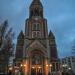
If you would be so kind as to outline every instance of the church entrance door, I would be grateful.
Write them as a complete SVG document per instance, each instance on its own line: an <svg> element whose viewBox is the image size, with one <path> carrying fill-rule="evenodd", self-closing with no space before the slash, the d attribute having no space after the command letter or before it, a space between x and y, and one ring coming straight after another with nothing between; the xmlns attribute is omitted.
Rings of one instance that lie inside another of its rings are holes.
<svg viewBox="0 0 75 75"><path fill-rule="evenodd" d="M36 66L32 66L31 71L31 75L42 75L43 71L42 73L42 67L38 65L34 65Z"/></svg>
<svg viewBox="0 0 75 75"><path fill-rule="evenodd" d="M43 75L44 69L43 64L44 66L44 56L42 55L44 55L41 51L37 50L39 51L36 50L32 52L31 55L30 60L31 64L30 67L31 71L31 75Z"/></svg>

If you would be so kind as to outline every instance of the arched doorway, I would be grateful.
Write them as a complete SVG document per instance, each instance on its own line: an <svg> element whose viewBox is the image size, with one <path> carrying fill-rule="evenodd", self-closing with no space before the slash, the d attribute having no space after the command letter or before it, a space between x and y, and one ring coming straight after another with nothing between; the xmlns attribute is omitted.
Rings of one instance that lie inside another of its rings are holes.
<svg viewBox="0 0 75 75"><path fill-rule="evenodd" d="M38 50L35 50L31 52L30 59L30 64L31 68L30 66L31 71L31 75L43 75L44 71L44 55L42 51Z"/></svg>
<svg viewBox="0 0 75 75"><path fill-rule="evenodd" d="M43 75L42 72L43 74L42 69L42 67L40 68L36 66L37 67L32 67L31 70L31 75Z"/></svg>

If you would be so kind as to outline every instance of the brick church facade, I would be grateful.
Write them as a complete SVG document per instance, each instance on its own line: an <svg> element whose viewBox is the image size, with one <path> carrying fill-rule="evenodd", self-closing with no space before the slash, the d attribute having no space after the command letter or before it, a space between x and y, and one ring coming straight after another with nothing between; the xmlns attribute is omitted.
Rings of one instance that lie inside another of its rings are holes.
<svg viewBox="0 0 75 75"><path fill-rule="evenodd" d="M17 39L16 51L15 60L15 65L19 67L20 67L20 68L23 72L26 75L49 75L49 73L55 72L59 71L59 65L58 61L57 48L54 34L53 34L51 30L48 35L47 19L44 18L43 13L43 6L41 2L39 1L41 0L33 0L29 8L29 18L26 19L25 24L25 30L24 34L23 31L21 31Z"/></svg>

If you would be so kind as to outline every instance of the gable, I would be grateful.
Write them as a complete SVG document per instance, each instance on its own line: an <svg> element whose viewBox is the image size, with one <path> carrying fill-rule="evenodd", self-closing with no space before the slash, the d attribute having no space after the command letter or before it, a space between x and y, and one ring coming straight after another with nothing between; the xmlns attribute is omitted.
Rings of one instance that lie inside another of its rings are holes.
<svg viewBox="0 0 75 75"><path fill-rule="evenodd" d="M46 49L43 45L42 43L37 40L33 41L27 48L28 49L39 49L42 50L40 49L46 50Z"/></svg>

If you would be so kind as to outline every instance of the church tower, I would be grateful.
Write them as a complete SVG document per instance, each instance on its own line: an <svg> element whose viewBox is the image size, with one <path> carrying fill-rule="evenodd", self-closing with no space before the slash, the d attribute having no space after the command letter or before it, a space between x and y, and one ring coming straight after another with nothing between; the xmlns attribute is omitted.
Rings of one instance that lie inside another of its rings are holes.
<svg viewBox="0 0 75 75"><path fill-rule="evenodd" d="M22 31L18 37L19 40L17 40L16 54L16 58L15 59L17 63L16 62L16 66L18 62L19 65L20 63L19 67L21 65L23 73L26 75L49 75L47 74L51 73L51 69L50 69L52 61L55 62L56 62L57 58L58 60L57 54L57 50L56 46L55 37L51 31L49 35L48 34L47 21L44 17L43 12L43 6L40 1L41 0L33 0L29 8L29 17L30 18L26 19L25 26L25 30L24 34ZM22 44L19 44L20 43Z"/></svg>

